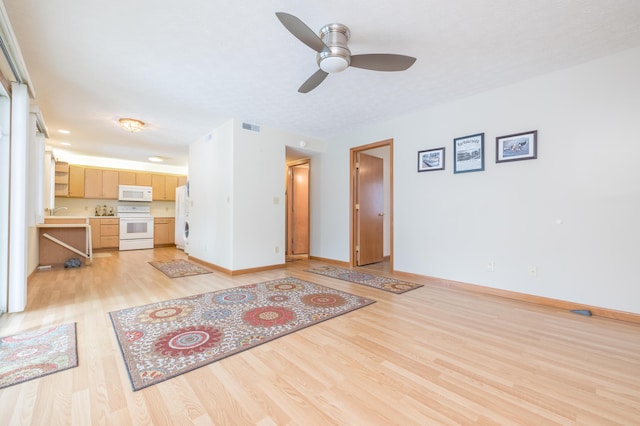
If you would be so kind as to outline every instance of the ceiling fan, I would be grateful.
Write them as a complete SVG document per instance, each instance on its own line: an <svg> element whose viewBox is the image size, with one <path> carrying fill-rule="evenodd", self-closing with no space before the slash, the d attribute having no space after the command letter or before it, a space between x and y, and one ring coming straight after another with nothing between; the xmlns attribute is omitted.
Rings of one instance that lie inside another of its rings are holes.
<svg viewBox="0 0 640 426"><path fill-rule="evenodd" d="M414 64L416 58L404 55L390 54L368 54L352 55L346 44L350 36L349 28L342 24L336 23L325 25L320 31L319 36L298 18L293 15L277 11L276 16L288 31L305 44L317 52L317 61L320 69L316 72L299 87L298 92L307 93L315 88L324 81L328 74L344 71L348 66L377 71L404 71Z"/></svg>

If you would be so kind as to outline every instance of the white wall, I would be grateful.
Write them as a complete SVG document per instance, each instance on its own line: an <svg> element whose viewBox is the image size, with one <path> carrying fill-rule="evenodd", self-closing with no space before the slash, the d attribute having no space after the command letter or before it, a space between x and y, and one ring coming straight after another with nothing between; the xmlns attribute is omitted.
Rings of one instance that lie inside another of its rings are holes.
<svg viewBox="0 0 640 426"><path fill-rule="evenodd" d="M640 314L640 289L635 266L639 252L637 242L640 235L640 170L637 166L640 150L638 127L640 120L640 48L626 52L427 110L347 132L327 142L327 152L313 162L312 185L322 190L312 192L311 205L319 214L312 216L312 255L347 261L349 257L349 148L389 138L394 138L394 269ZM539 145L538 159L495 164L495 138L499 136L538 129ZM485 132L485 171L453 175L452 138ZM417 151L446 146L446 170L441 172L416 173ZM537 267L537 278L529 277L529 266ZM495 272L487 272L486 264L495 261Z"/></svg>
<svg viewBox="0 0 640 426"><path fill-rule="evenodd" d="M286 204L284 175L286 168L286 146L299 146L299 140L306 140L305 149L312 153L325 148L324 144L317 140L279 131L262 126L260 132L244 130L240 120L231 120L211 132L211 136L202 138L190 145L189 160L191 202L189 216L190 220L189 255L232 271L284 264L285 246L285 208Z"/></svg>
<svg viewBox="0 0 640 426"><path fill-rule="evenodd" d="M234 121L230 120L207 135L189 146L190 191L189 206L189 221L190 231L188 243L188 251L189 255L229 270L232 270L233 228L233 217L232 200L234 184L233 179L233 151Z"/></svg>

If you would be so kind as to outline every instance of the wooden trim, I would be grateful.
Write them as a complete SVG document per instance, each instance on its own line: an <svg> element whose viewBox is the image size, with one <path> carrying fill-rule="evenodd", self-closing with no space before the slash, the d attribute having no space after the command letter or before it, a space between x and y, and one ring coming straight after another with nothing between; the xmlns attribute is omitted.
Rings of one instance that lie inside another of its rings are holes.
<svg viewBox="0 0 640 426"><path fill-rule="evenodd" d="M205 261L192 256L188 255L188 260L198 263L204 266L209 268L232 276L245 274L259 272L276 269L285 268L285 263L281 264L269 265L260 267L252 268L237 270L230 270L211 263Z"/></svg>
<svg viewBox="0 0 640 426"><path fill-rule="evenodd" d="M349 262L341 261L333 259L324 258L315 256L309 256L309 260L319 261L322 262L336 265L347 268L350 268L351 266Z"/></svg>
<svg viewBox="0 0 640 426"><path fill-rule="evenodd" d="M394 275L401 276L409 280L413 279L422 281L426 280L430 285L479 294L495 296L549 307L562 310L589 310L592 315L634 323L640 324L640 314L615 310L607 308L583 304L562 300L499 289L473 284L465 283L421 275L407 272L397 271L393 271Z"/></svg>

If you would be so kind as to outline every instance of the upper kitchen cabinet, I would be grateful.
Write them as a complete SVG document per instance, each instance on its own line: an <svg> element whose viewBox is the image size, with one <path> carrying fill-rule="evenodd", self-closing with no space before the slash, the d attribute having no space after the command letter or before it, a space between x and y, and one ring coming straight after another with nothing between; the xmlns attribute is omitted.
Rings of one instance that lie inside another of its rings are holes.
<svg viewBox="0 0 640 426"><path fill-rule="evenodd" d="M185 186L187 182L187 176L178 176L178 181L177 186Z"/></svg>
<svg viewBox="0 0 640 426"><path fill-rule="evenodd" d="M85 171L85 198L108 199L118 199L119 172L114 170L113 170L86 168Z"/></svg>
<svg viewBox="0 0 640 426"><path fill-rule="evenodd" d="M62 197L84 197L84 167L72 165L61 162L56 162L55 169L55 195Z"/></svg>
<svg viewBox="0 0 640 426"><path fill-rule="evenodd" d="M150 186L152 186L151 174L149 173L130 171L119 171L119 184L124 185Z"/></svg>
<svg viewBox="0 0 640 426"><path fill-rule="evenodd" d="M136 185L136 172L130 171L119 171L119 184L122 185Z"/></svg>
<svg viewBox="0 0 640 426"><path fill-rule="evenodd" d="M69 176L68 197L74 197L81 198L85 196L85 168L80 166L70 165L69 168Z"/></svg>
<svg viewBox="0 0 640 426"><path fill-rule="evenodd" d="M166 175L154 174L151 176L153 195L153 201L175 201L175 192L178 185L178 176L174 175Z"/></svg>

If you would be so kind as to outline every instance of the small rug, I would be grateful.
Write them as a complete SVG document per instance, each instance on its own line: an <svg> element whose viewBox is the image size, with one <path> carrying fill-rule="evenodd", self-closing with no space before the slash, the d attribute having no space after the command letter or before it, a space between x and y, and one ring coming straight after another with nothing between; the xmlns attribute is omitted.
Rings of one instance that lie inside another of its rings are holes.
<svg viewBox="0 0 640 426"><path fill-rule="evenodd" d="M358 271L329 266L323 266L307 270L306 271L335 278L346 281L364 285L375 288L394 293L399 294L418 288L423 287L423 285L399 280L370 274Z"/></svg>
<svg viewBox="0 0 640 426"><path fill-rule="evenodd" d="M0 338L0 389L78 366L76 342L76 323L70 323L55 327L17 334Z"/></svg>
<svg viewBox="0 0 640 426"><path fill-rule="evenodd" d="M141 306L110 312L112 322L132 384L132 389L136 391L206 365L242 351L304 328L368 305L375 301L295 278L285 278Z"/></svg>
<svg viewBox="0 0 640 426"><path fill-rule="evenodd" d="M212 272L188 261L183 259L174 259L166 261L157 261L149 262L152 266L158 269L170 278L185 277L195 275L212 273Z"/></svg>

